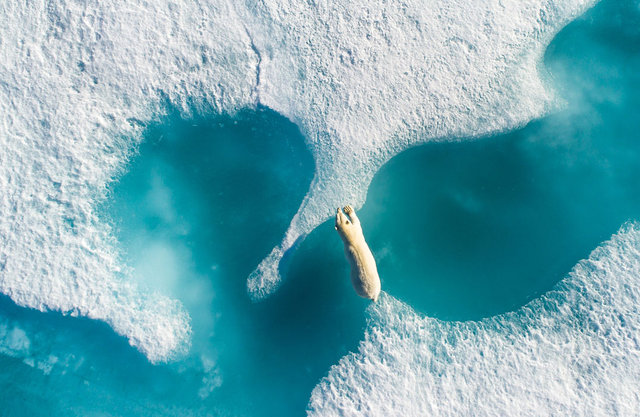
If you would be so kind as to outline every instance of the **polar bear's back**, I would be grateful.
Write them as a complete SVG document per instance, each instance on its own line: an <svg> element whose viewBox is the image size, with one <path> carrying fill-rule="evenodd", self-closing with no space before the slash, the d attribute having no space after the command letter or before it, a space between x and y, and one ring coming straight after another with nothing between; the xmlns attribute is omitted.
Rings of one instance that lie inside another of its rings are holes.
<svg viewBox="0 0 640 417"><path fill-rule="evenodd" d="M364 238L362 238L345 248L345 251L351 267L351 281L357 294L363 297L377 301L381 288L380 281L375 260Z"/></svg>

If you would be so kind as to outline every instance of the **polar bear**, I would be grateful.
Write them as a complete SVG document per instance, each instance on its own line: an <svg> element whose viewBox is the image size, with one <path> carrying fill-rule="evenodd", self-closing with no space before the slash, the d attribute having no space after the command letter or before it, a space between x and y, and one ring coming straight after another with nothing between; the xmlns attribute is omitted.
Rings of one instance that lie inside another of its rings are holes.
<svg viewBox="0 0 640 417"><path fill-rule="evenodd" d="M380 281L374 257L364 238L362 228L359 220L351 206L348 205L343 208L344 212L338 207L335 222L335 227L343 241L345 248L345 253L349 261L351 268L351 280L357 294L362 297L370 299L376 302L380 293L381 287Z"/></svg>

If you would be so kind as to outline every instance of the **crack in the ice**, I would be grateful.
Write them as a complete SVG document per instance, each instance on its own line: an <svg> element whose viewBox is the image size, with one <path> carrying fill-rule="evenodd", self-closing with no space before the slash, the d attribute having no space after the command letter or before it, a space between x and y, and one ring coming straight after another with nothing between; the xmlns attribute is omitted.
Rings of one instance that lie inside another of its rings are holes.
<svg viewBox="0 0 640 417"><path fill-rule="evenodd" d="M259 50L255 44L253 38L250 33L247 27L245 26L245 32L249 39L251 48L255 54L257 58L256 73L255 85L253 89L253 93L256 99L256 104L259 105L260 103L260 93L259 89L260 85L261 69L262 58L261 54Z"/></svg>

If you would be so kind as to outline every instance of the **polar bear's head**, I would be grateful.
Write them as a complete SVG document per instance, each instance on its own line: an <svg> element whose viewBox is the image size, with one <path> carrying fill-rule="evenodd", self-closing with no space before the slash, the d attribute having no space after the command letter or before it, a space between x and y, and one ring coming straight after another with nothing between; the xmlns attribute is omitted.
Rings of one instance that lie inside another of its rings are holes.
<svg viewBox="0 0 640 417"><path fill-rule="evenodd" d="M355 212L352 217L350 216L353 211L350 206L345 207L345 212L343 212L341 208L337 209L335 221L335 228L338 232L340 236L343 240L347 242L349 241L353 242L362 232L358 222L355 217Z"/></svg>
<svg viewBox="0 0 640 417"><path fill-rule="evenodd" d="M339 231L344 227L348 227L351 223L348 217L343 212L341 208L337 208L337 210L335 222L335 229Z"/></svg>

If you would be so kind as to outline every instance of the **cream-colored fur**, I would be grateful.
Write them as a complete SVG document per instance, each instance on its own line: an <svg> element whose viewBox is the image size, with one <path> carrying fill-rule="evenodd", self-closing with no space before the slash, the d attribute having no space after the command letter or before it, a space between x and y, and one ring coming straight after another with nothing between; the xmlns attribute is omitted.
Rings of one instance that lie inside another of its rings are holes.
<svg viewBox="0 0 640 417"><path fill-rule="evenodd" d="M352 207L348 205L344 207L344 213L339 207L337 210L335 227L343 241L345 248L345 253L351 266L351 277L352 283L359 296L377 301L381 288L380 281L374 257L365 240L360 222Z"/></svg>

